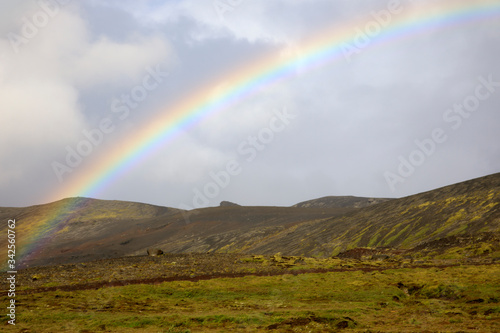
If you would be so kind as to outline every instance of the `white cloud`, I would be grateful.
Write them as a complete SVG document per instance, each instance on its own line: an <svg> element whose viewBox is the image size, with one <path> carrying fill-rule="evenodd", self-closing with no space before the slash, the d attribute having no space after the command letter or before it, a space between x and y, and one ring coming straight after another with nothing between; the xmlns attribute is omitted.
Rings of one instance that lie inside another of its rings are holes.
<svg viewBox="0 0 500 333"><path fill-rule="evenodd" d="M161 63L163 64L171 62L170 50L166 42L158 37L150 37L146 38L138 36L132 43L118 43L111 41L106 37L102 37L93 43L89 43L82 48L83 51L80 57L76 58L71 73L73 80L78 84L85 86L90 86L111 84L118 85L122 84L127 81L134 82L144 73L146 67Z"/></svg>
<svg viewBox="0 0 500 333"><path fill-rule="evenodd" d="M19 6L13 6L11 11L27 21L12 19L1 25L0 52L0 127L0 160L13 162L0 164L0 184L20 178L25 174L42 169L50 170L34 163L30 158L30 151L45 151L47 155L64 155L66 145L75 143L81 136L81 131L89 126L80 99L81 88L99 85L119 85L135 82L144 75L145 67L167 62L172 58L168 42L155 36L149 37L138 34L131 36L127 42L118 43L103 37L93 39L88 30L88 23L82 18L78 7L61 7L59 12L28 38L23 33L23 27L35 13L44 13L39 6L28 6L22 2ZM13 46L9 33L14 33L24 41ZM19 161L21 155L23 160Z"/></svg>
<svg viewBox="0 0 500 333"><path fill-rule="evenodd" d="M194 133L199 136L202 140L212 145L227 149L231 149L235 150L239 142L246 139L249 135L254 135L263 128L268 127L271 119L275 116L275 112L285 109L291 110L295 110L296 106L296 102L289 85L280 85L266 88L264 95L257 98L244 99L244 103L238 102L221 112L217 112L203 120L203 123L198 126L194 129ZM213 91L226 91L230 86L222 85L217 88Z"/></svg>
<svg viewBox="0 0 500 333"><path fill-rule="evenodd" d="M223 1L219 0L207 1L186 0L178 2L167 2L160 5L149 5L145 3L129 2L118 4L127 10L146 26L178 22L182 19L192 20L199 25L191 27L190 36L193 40L201 41L207 39L222 38L229 37L246 40L252 43L257 42L267 42L280 44L291 43L299 37L299 33L307 24L299 14L281 2L275 3L268 1ZM291 14L295 12L294 24L290 24L290 17L280 19L281 15L275 15L275 10L281 8ZM291 7L300 6L300 3L296 3Z"/></svg>
<svg viewBox="0 0 500 333"><path fill-rule="evenodd" d="M149 181L155 182L160 181L174 183L195 183L205 179L210 171L220 168L232 158L231 155L226 154L213 147L207 145L188 136L183 135L175 140L177 145L170 145L164 149L148 162L148 165L144 168L149 169L147 177Z"/></svg>

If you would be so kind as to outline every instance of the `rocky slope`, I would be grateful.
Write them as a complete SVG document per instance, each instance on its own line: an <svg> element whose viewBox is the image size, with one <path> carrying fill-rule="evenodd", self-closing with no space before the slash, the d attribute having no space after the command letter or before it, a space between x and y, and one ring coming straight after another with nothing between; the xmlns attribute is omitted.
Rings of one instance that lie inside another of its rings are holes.
<svg viewBox="0 0 500 333"><path fill-rule="evenodd" d="M384 198L370 198L350 196L329 196L320 198L306 201L294 205L293 207L319 207L340 208L351 207L358 208L362 208L370 206L376 204L388 201L394 199Z"/></svg>

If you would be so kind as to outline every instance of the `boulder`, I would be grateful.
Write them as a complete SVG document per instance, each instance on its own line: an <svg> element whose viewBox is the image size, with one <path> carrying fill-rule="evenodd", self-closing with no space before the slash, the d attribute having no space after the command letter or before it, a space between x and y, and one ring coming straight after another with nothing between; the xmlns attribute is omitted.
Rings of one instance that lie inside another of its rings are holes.
<svg viewBox="0 0 500 333"><path fill-rule="evenodd" d="M384 254L375 254L373 255L372 256L372 260L385 260L391 258L388 255Z"/></svg>

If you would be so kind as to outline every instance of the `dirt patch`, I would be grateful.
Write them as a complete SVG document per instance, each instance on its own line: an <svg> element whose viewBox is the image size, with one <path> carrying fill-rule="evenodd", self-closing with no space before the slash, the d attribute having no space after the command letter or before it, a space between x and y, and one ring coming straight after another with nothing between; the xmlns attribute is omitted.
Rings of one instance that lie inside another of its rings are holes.
<svg viewBox="0 0 500 333"><path fill-rule="evenodd" d="M307 317L291 318L283 321L279 323L272 324L267 327L267 329L272 330L284 328L292 329L299 326L305 326L313 322L324 324L333 327L340 329L348 328L356 326L357 324L354 320L349 317L335 318L322 317L314 315Z"/></svg>

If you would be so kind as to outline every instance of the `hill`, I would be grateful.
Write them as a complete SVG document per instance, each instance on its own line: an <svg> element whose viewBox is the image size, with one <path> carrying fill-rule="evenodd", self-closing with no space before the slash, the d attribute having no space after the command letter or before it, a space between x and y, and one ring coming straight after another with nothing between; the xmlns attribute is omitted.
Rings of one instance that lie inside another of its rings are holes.
<svg viewBox="0 0 500 333"><path fill-rule="evenodd" d="M500 173L484 177L403 198L390 200L349 197L328 197L314 200L291 207L249 207L229 205L194 210L188 212L176 209L136 203L78 198L67 199L44 205L22 208L0 208L0 218L5 220L15 218L17 222L16 232L18 244L29 251L21 263L27 266L52 265L126 256L145 254L147 248L155 247L169 253L249 253L269 255L280 252L286 255L329 257L359 247L387 247L403 249L418 247L424 252L427 244L435 247L440 241L464 235L468 240L465 245L472 252L482 248L495 253L496 247L484 240L495 239L484 235L498 235L500 227ZM448 247L456 247L454 241L448 241ZM6 246L6 240L1 240L0 246ZM4 223L0 228L4 233L6 228ZM38 246L29 246L35 242Z"/></svg>
<svg viewBox="0 0 500 333"><path fill-rule="evenodd" d="M0 208L0 217L4 219L16 219L16 233L18 248L22 247L30 249L22 260L22 266L54 265L141 254L145 254L148 247L160 247L165 251L174 253L219 251L223 252L227 244L217 235L241 234L242 239L255 237L279 230L283 230L297 223L346 214L350 209L330 209L271 207L253 207L225 206L200 209L188 212L176 209L129 202L111 201L82 198L71 198L48 204L24 208ZM1 227L5 233L6 224ZM35 242L38 246L30 247Z"/></svg>
<svg viewBox="0 0 500 333"><path fill-rule="evenodd" d="M98 259L107 257L107 253L99 251L99 241L106 243L106 239L122 232L134 230L143 222L152 218L163 218L181 211L177 209L131 202L100 200L79 197L60 200L52 203L20 208L0 208L0 217L1 221L16 220L16 260L20 263L21 249L28 250L28 259L38 265L43 264L71 262L73 260ZM7 223L1 223L0 229L6 235ZM1 245L7 247L7 238L0 240Z"/></svg>
<svg viewBox="0 0 500 333"><path fill-rule="evenodd" d="M285 253L301 255L303 254L324 256L335 255L343 251L358 247L393 247L407 249L447 237L462 235L475 235L489 232L496 233L500 232L500 174L494 174L415 195L385 202L354 211L345 215L308 223L301 224L286 234L277 234L256 245L251 251L265 253L279 248Z"/></svg>
<svg viewBox="0 0 500 333"><path fill-rule="evenodd" d="M370 198L350 196L328 196L320 198L306 201L293 205L293 207L318 207L341 208L345 208L349 207L358 208L362 208L370 206L376 204L388 201L394 199L384 198Z"/></svg>
<svg viewBox="0 0 500 333"><path fill-rule="evenodd" d="M362 208L343 208L345 213L334 215L325 209L324 213L313 216L308 214L321 211L321 208L303 208L295 207L276 211L277 217L286 212L292 215L296 222L272 226L268 223L258 228L241 229L218 233L212 237L198 238L186 235L181 249L179 242L172 238L158 245L172 252L191 252L206 251L267 254L281 252L288 255L317 256L323 257L332 256L357 247L387 247L408 249L441 239L462 235L480 235L484 233L498 233L500 229L500 173L484 177L399 199L391 200ZM300 208L303 216L299 217L299 211L293 212ZM257 216L257 207L252 216ZM215 218L217 211L211 211ZM205 214L200 214L201 219Z"/></svg>

